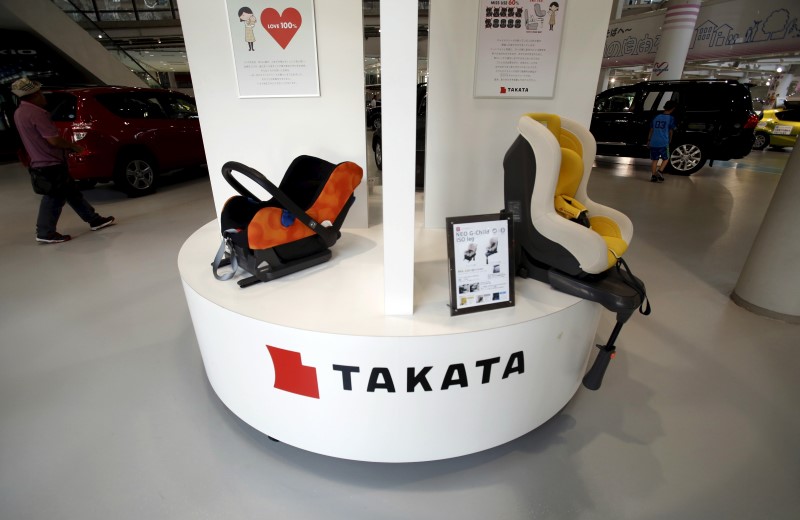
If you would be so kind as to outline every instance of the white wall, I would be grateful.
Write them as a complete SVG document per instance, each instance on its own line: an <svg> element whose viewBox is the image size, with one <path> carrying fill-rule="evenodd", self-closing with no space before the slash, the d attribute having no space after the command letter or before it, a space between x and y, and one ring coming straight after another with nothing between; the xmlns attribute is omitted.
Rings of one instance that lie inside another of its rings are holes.
<svg viewBox="0 0 800 520"><path fill-rule="evenodd" d="M313 155L332 162L353 161L366 170L366 139L364 101L362 6L360 0L315 1L315 12L321 97L306 98L273 98L239 99L225 3L221 0L180 0L181 19L199 112L215 205L218 215L224 203L234 192L220 174L222 164L232 159L255 168L277 184L294 158L301 154ZM351 227L367 227L367 195L366 176L356 192L356 202L351 209L345 225ZM256 12L268 7L264 1L248 5Z"/></svg>
<svg viewBox="0 0 800 520"><path fill-rule="evenodd" d="M473 84L478 15L478 3L459 0L433 0L431 4L430 20L428 108L426 154L425 227L444 227L446 217L498 212L503 206L503 176L502 161L505 153L518 134L516 127L520 115L529 112L548 112L570 117L589 126L612 0L569 0L562 11L566 14L555 87L555 96L551 99L473 99Z"/></svg>

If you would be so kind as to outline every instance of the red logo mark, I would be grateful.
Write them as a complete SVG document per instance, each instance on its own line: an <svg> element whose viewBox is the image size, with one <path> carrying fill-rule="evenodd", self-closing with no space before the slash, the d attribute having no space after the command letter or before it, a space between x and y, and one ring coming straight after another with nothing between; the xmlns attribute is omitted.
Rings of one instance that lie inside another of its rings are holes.
<svg viewBox="0 0 800 520"><path fill-rule="evenodd" d="M319 399L319 391L315 367L303 366L300 353L266 345L273 362L275 373L275 380L274 387L288 392L313 398Z"/></svg>
<svg viewBox="0 0 800 520"><path fill-rule="evenodd" d="M287 8L280 14L274 8L267 8L262 11L261 16L261 23L266 30L284 50L285 49L301 26L302 22L301 14L295 8Z"/></svg>
<svg viewBox="0 0 800 520"><path fill-rule="evenodd" d="M656 74L656 76L660 76L665 71L669 70L668 62L664 61L666 62L655 62L654 65L654 71Z"/></svg>
<svg viewBox="0 0 800 520"><path fill-rule="evenodd" d="M507 92L506 87L501 86L500 88L500 92L501 94L505 94Z"/></svg>

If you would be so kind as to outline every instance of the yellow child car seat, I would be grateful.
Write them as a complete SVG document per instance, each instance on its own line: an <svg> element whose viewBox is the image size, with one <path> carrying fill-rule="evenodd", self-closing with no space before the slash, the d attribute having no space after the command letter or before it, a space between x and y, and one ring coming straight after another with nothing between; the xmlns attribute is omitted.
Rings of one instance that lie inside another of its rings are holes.
<svg viewBox="0 0 800 520"><path fill-rule="evenodd" d="M633 236L633 227L629 218L617 210L592 201L586 191L596 151L596 143L590 132L577 122L553 114L534 113L521 116L518 125L520 133L504 157L505 191L505 210L513 214L515 243L514 254L517 275L526 278L531 277L549 284L557 290L599 303L617 314L617 323L607 344L602 346L593 367L584 379L584 385L591 389L599 388L606 368L615 351L614 343L623 325L638 307L643 314L650 313L643 282L631 274L622 258Z"/></svg>

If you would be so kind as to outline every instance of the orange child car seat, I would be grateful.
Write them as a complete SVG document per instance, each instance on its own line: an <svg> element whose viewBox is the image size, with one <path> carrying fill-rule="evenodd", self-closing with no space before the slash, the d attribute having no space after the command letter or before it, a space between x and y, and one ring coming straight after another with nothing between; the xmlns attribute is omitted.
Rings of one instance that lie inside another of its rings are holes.
<svg viewBox="0 0 800 520"><path fill-rule="evenodd" d="M645 315L650 312L643 283L630 273L621 257L627 249L633 234L632 222L619 211L592 201L586 191L596 151L596 143L590 132L577 122L557 115L536 113L523 115L518 122L519 134L504 157L505 189L505 210L513 214L514 228L516 273L523 278L529 277L548 283L557 290L599 303L616 314L617 322L607 344L601 347L593 367L584 379L584 385L591 389L599 388L606 368L615 351L614 343L623 325L638 307Z"/></svg>
<svg viewBox="0 0 800 520"><path fill-rule="evenodd" d="M363 169L351 161L334 164L315 157L303 155L298 157L291 163L278 188L257 170L236 162L227 162L222 168L223 177L240 195L232 197L225 203L220 218L223 242L213 264L213 275L222 281L232 278L239 266L252 275L237 282L242 287L273 280L328 261L331 257L330 249L341 235L339 231L349 209L355 199L353 193L363 177ZM261 201L241 184L233 175L234 171L242 174L266 190L273 197L266 201ZM231 264L232 271L222 275L218 272L220 267Z"/></svg>

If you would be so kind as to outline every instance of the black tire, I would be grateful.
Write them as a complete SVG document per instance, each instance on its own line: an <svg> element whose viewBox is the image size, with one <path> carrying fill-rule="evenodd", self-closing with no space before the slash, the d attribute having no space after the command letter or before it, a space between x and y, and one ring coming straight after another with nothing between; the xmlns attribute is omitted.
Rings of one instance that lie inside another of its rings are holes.
<svg viewBox="0 0 800 520"><path fill-rule="evenodd" d="M382 170L382 145L381 141L379 141L375 144L375 148L374 150L376 166L377 166L378 170Z"/></svg>
<svg viewBox="0 0 800 520"><path fill-rule="evenodd" d="M753 150L762 150L769 146L770 138L768 133L762 132L757 132L755 135L755 139L754 143L752 147Z"/></svg>
<svg viewBox="0 0 800 520"><path fill-rule="evenodd" d="M380 129L381 127L381 117L379 116L373 120L372 129L376 131Z"/></svg>
<svg viewBox="0 0 800 520"><path fill-rule="evenodd" d="M158 176L156 164L152 157L145 153L129 153L122 156L118 162L114 174L114 181L117 186L130 197L135 197L147 195L154 193L156 189L156 183Z"/></svg>
<svg viewBox="0 0 800 520"><path fill-rule="evenodd" d="M704 149L699 145L690 142L686 142L678 145L670 151L669 161L669 173L677 175L681 175L688 176L700 170L705 164L707 159Z"/></svg>

